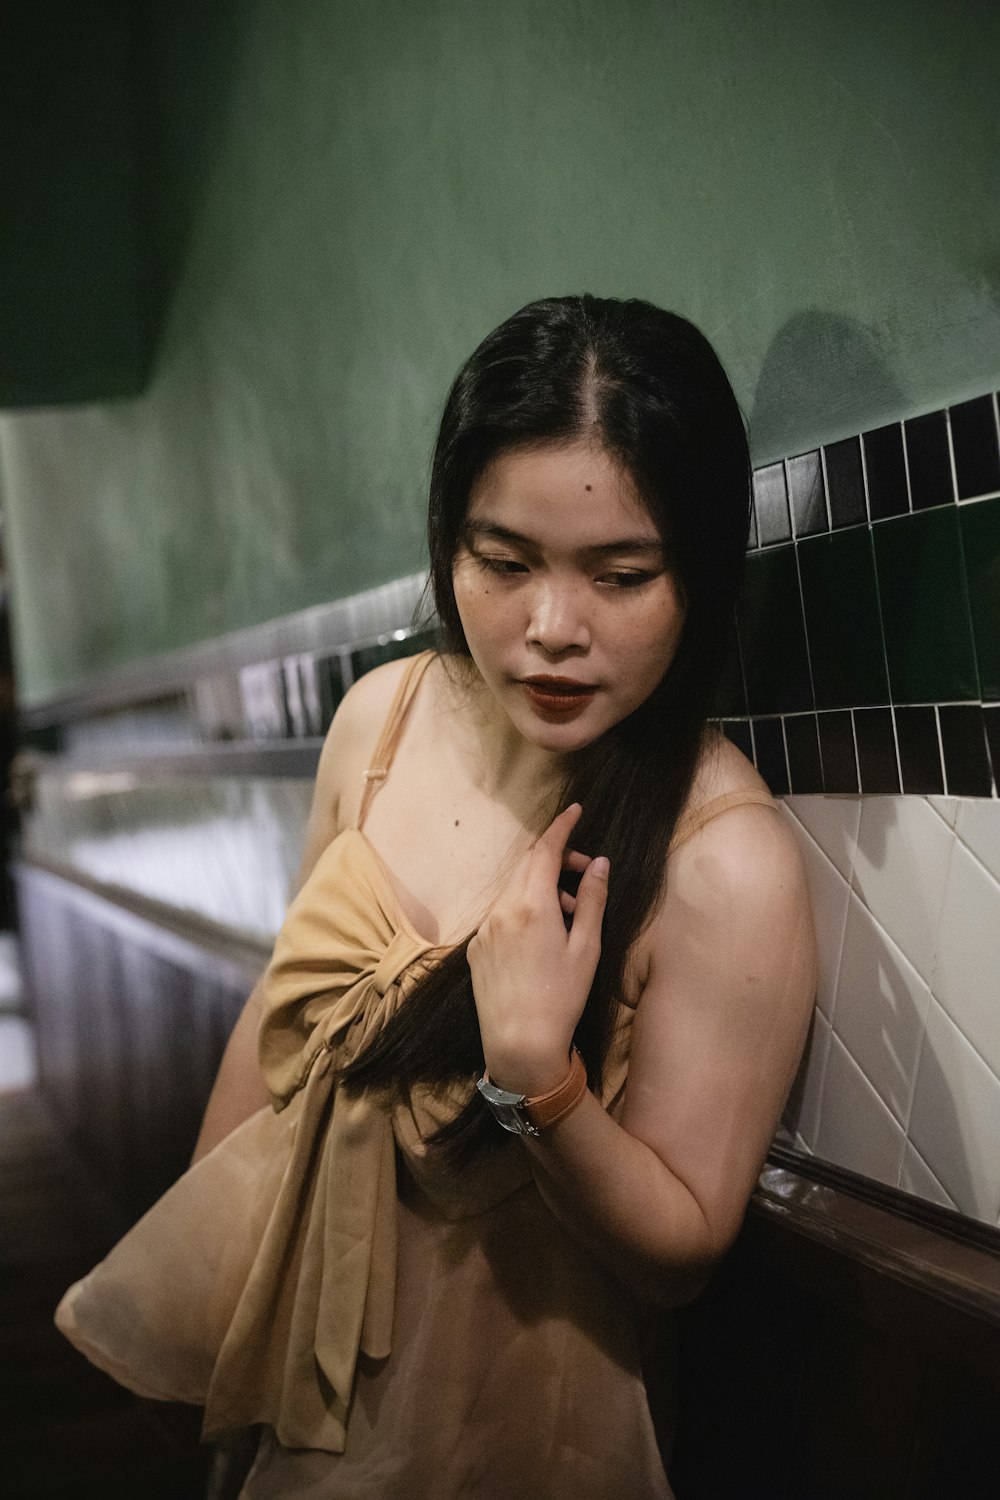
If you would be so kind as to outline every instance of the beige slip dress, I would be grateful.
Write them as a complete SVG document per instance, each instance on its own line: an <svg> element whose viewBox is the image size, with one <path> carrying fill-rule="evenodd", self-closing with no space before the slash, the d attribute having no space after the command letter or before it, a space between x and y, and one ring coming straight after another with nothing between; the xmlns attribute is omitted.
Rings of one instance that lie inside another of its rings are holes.
<svg viewBox="0 0 1000 1500"><path fill-rule="evenodd" d="M499 1500L515 1492L545 1500L669 1499L671 1493L660 1458L639 1365L636 1306L625 1288L571 1240L542 1201L516 1138L456 1176L424 1144L463 1104L468 1090L417 1090L407 1107L348 1097L333 1085L333 1074L363 1048L442 951L414 929L400 908L391 880L362 826L371 798L388 775L414 694L433 655L427 652L408 663L374 755L358 820L329 844L289 910L264 979L260 1058L273 1103L243 1123L182 1177L91 1274L68 1291L56 1313L59 1327L92 1361L141 1395L205 1405L205 1437L263 1423L259 1452L242 1493L246 1500L315 1496L328 1500ZM616 1116L623 1105L633 1009L620 1006L601 1102ZM774 801L760 790L717 798L679 820L672 848L730 806Z"/></svg>

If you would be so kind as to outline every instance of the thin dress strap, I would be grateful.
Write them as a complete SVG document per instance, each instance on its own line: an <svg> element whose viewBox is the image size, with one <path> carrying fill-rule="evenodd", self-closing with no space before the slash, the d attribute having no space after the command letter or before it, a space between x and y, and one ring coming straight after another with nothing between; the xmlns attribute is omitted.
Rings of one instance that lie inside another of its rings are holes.
<svg viewBox="0 0 1000 1500"><path fill-rule="evenodd" d="M779 804L766 790L754 789L746 789L722 794L693 808L685 809L677 821L670 846L671 853L710 821L733 807L745 805L761 805L777 808Z"/></svg>
<svg viewBox="0 0 1000 1500"><path fill-rule="evenodd" d="M402 674L369 767L363 772L365 783L356 825L359 830L362 826L372 799L387 776L400 739L408 711L424 673L436 654L434 651L425 651L411 658Z"/></svg>

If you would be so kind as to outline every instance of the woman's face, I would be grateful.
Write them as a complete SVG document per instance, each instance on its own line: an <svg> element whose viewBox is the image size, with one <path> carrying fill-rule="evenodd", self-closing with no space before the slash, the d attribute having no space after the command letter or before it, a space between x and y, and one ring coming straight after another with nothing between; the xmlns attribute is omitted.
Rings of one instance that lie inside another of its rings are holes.
<svg viewBox="0 0 1000 1500"><path fill-rule="evenodd" d="M584 441L513 451L493 461L473 490L453 570L455 598L470 652L483 678L517 730L532 744L565 754L589 744L637 708L657 686L675 655L686 617L679 586L668 569L659 531L638 496L630 476L604 450Z"/></svg>

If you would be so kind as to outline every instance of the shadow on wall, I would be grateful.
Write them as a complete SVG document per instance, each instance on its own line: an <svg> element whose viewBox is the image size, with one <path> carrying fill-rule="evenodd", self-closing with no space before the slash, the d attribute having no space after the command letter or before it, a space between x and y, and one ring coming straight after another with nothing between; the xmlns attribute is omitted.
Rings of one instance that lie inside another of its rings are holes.
<svg viewBox="0 0 1000 1500"><path fill-rule="evenodd" d="M868 881L858 884L858 863L876 873L889 871L907 905L906 922L913 931L930 934L926 975L933 985L933 945L941 919L941 903L928 892L936 884L892 865L899 815L899 799L880 798L878 818L824 818L822 855L805 832L801 832L819 940L823 1005L815 1014L806 1051L784 1118L787 1127L801 1136L818 1157L921 1196L936 1196L906 1148L907 1140L939 1180L954 1204L966 1215L992 1223L997 1209L984 1188L996 1174L969 1154L984 1149L978 1133L963 1128L963 1101L955 1098L953 1071L938 1056L939 1047L949 1047L954 1029L950 1021L936 1026L926 984L862 901ZM852 885L845 912L843 899L847 880ZM834 883L830 863L844 876Z"/></svg>
<svg viewBox="0 0 1000 1500"><path fill-rule="evenodd" d="M883 356L878 333L857 319L813 310L797 313L778 330L764 357L755 389L749 419L750 433L788 429L789 413L802 412L799 428L806 433L814 423L816 410L824 410L830 431L816 435L812 447L838 433L838 392L864 390L872 412L902 415L908 410L908 398ZM843 433L857 432L856 414L844 414ZM851 380L845 382L845 372L850 372Z"/></svg>
<svg viewBox="0 0 1000 1500"><path fill-rule="evenodd" d="M247 29L252 21L252 9L234 0L216 0L207 6L200 0L154 0L135 15L134 71L139 141L139 187L146 265L147 310L153 345L153 362L175 293L181 283L194 234L225 139L227 119Z"/></svg>

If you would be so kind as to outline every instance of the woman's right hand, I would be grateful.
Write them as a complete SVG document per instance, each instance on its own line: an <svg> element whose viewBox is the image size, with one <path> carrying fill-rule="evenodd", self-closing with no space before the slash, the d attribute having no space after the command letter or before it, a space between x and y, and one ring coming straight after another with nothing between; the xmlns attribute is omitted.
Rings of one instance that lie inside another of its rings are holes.
<svg viewBox="0 0 1000 1500"><path fill-rule="evenodd" d="M608 888L608 861L567 849L567 841L583 810L576 802L559 814L517 865L469 945L468 954L487 1070L500 1087L533 1096L557 1086L565 1075L573 1035L587 1000L601 952L601 930ZM575 899L559 889L559 879L564 867L581 875Z"/></svg>

